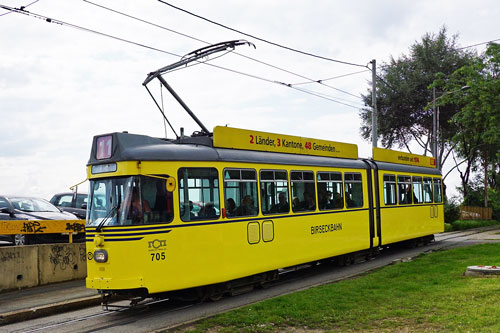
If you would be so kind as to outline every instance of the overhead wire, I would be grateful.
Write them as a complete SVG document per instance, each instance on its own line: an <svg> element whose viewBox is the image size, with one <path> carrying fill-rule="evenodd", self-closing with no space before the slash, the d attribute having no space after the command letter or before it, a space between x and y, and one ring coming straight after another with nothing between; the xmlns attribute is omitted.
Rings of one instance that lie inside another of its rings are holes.
<svg viewBox="0 0 500 333"><path fill-rule="evenodd" d="M21 8L25 8L30 6L39 1L41 0L35 0L30 3L24 6L19 7ZM5 15L13 13L11 12L13 11L8 11L8 12L1 14L0 13L0 17Z"/></svg>
<svg viewBox="0 0 500 333"><path fill-rule="evenodd" d="M233 50L229 50L227 51L214 57L208 59L204 61L200 60L196 60L194 63L190 63L185 65L182 67L176 68L168 71L169 73L181 70L198 65L203 64L204 64L208 65L207 61L212 61L221 57L229 53L235 52Z"/></svg>
<svg viewBox="0 0 500 333"><path fill-rule="evenodd" d="M492 42L500 41L500 37L499 39L494 39L489 41L478 43L464 47L456 48L456 50L461 50L469 48L487 44L494 43ZM398 90L395 88L381 77L377 75L376 76L377 78L391 89L391 90L396 91ZM380 65L380 67L386 68L392 66L388 64L382 64L384 65Z"/></svg>
<svg viewBox="0 0 500 333"><path fill-rule="evenodd" d="M358 64L340 60L318 55L290 47L261 38L254 35L243 32L212 20L179 7L162 0L158 0L159 2L178 10L198 18L208 22L219 26L229 30L255 39L269 44L278 47L294 52L313 57L342 64L360 67L367 67L364 65Z"/></svg>
<svg viewBox="0 0 500 333"><path fill-rule="evenodd" d="M336 100L343 101L351 104L355 104L363 107L364 105L364 103L360 102L355 102L351 100L344 99L337 97L335 97ZM330 98L330 96L326 94L320 92L314 91L307 89L303 88L299 88L305 91L313 92L326 97ZM359 97L360 99L362 98L360 97Z"/></svg>
<svg viewBox="0 0 500 333"><path fill-rule="evenodd" d="M147 85L145 87L149 94L160 111L161 115L162 114L164 121L166 121L177 138L179 138L175 130L168 119L165 115L164 112L154 97Z"/></svg>
<svg viewBox="0 0 500 333"><path fill-rule="evenodd" d="M92 33L130 44L138 46L159 52L177 57L182 57L180 55L160 49L136 42L119 37L108 34L95 30L77 25L66 22L61 20L50 18L46 16L27 11L23 9L18 8L14 8L0 4L0 8L2 8L14 12L43 20L49 23L52 23L70 27L75 29Z"/></svg>
<svg viewBox="0 0 500 333"><path fill-rule="evenodd" d="M494 43L492 42L500 41L500 37L499 39L496 39L484 42L479 43L472 45L467 46L458 48L456 49L460 50L473 47L482 45L487 44Z"/></svg>
<svg viewBox="0 0 500 333"><path fill-rule="evenodd" d="M170 32L193 40L210 45L211 43L203 40L161 25L152 22L117 10L94 2L87 0L83 0L84 2L126 17ZM290 74L304 79L309 80L309 83L317 83L324 86L337 91L359 98L359 96L354 95L343 90L331 86L324 83L326 81L333 79L333 78L322 79L320 80L312 79L308 77L274 65L254 58L235 51L232 52L237 55L253 61ZM338 78L352 74L348 74L335 77L334 78ZM359 71L355 74L365 72L363 71Z"/></svg>
<svg viewBox="0 0 500 333"><path fill-rule="evenodd" d="M357 109L361 108L360 107L351 105L343 102L341 102L335 99L331 98L326 95L312 91L306 89L300 88L293 86L285 84L284 85L296 90L321 98L346 106Z"/></svg>
<svg viewBox="0 0 500 333"><path fill-rule="evenodd" d="M133 45L142 47L148 49L166 54L180 58L183 56L171 52L147 45L105 33L92 29L77 25L67 22L31 12L18 8L14 8L0 4L0 8L14 12L43 20L47 22L69 27L78 30L96 34L101 36L106 37ZM278 81L272 80L255 75L239 71L221 66L209 63L206 61L196 61L206 65L226 71L238 74L244 76L271 83L283 85L299 91L325 99L358 109L357 107L340 102L331 97L327 97L323 95L294 87L289 84L283 83ZM149 95L152 95L148 88ZM160 105L156 106L161 110ZM176 135L177 135L169 123L170 126Z"/></svg>
<svg viewBox="0 0 500 333"><path fill-rule="evenodd" d="M325 81L333 80L339 78L350 76L357 74L368 72L371 72L371 70L367 69L366 70L358 71L350 73L337 76L319 80L315 81L312 81L302 82L291 84L295 86L299 85L302 85L314 83L321 83Z"/></svg>
<svg viewBox="0 0 500 333"><path fill-rule="evenodd" d="M290 88L294 88L300 91L317 94L317 95L321 95L328 98L332 98L332 97L326 94L320 92L314 91L309 90L304 88L297 88L295 85L282 82L276 82ZM345 101L345 102L358 104L364 106L362 103L344 99L337 97L334 98L337 100ZM362 99L361 97L358 98Z"/></svg>

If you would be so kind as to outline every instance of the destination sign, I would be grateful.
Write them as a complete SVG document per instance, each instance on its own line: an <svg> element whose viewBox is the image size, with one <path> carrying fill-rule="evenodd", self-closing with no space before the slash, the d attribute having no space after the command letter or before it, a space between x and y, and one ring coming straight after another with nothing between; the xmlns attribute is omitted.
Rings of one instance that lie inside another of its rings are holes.
<svg viewBox="0 0 500 333"><path fill-rule="evenodd" d="M217 126L213 130L214 147L274 152L310 155L332 157L358 159L358 145L352 144L300 137L271 133L247 130L227 127Z"/></svg>
<svg viewBox="0 0 500 333"><path fill-rule="evenodd" d="M373 160L378 161L394 163L425 167L436 168L436 162L435 158L427 156L413 154L386 149L379 148L373 147Z"/></svg>

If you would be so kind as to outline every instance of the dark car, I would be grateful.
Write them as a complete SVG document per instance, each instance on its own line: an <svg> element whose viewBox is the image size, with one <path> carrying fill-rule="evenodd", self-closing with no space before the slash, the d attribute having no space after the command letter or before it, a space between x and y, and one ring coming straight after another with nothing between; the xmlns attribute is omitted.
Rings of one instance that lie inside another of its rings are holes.
<svg viewBox="0 0 500 333"><path fill-rule="evenodd" d="M12 196L0 196L0 220L74 220L78 219L75 215L62 211L44 199L30 197ZM6 240L12 242L16 245L22 245L38 243L68 242L68 234L42 234L30 235L20 234L18 235L0 235L0 240ZM73 236L73 241L83 241L85 236L82 232Z"/></svg>
<svg viewBox="0 0 500 333"><path fill-rule="evenodd" d="M69 212L75 215L80 219L86 219L86 215L88 195L84 193L74 193L68 192L70 193L61 193L54 195L50 201L52 204L64 211Z"/></svg>

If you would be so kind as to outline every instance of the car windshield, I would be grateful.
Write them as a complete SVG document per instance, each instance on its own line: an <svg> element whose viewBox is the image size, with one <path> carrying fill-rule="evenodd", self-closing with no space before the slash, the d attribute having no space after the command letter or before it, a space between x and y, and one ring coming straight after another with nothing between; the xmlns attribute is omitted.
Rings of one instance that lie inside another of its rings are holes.
<svg viewBox="0 0 500 333"><path fill-rule="evenodd" d="M140 224L161 223L167 223L171 221L173 217L173 212L172 193L166 191L166 175L162 175L158 177L135 176L125 177L116 177L104 179L98 179L90 181L89 205L87 225L94 226L136 225Z"/></svg>
<svg viewBox="0 0 500 333"><path fill-rule="evenodd" d="M76 208L84 208L87 203L88 198L86 194L77 194L76 203L75 202Z"/></svg>
<svg viewBox="0 0 500 333"><path fill-rule="evenodd" d="M11 204L17 209L26 212L60 212L59 209L54 206L48 202L42 199L32 198L19 197L10 198Z"/></svg>

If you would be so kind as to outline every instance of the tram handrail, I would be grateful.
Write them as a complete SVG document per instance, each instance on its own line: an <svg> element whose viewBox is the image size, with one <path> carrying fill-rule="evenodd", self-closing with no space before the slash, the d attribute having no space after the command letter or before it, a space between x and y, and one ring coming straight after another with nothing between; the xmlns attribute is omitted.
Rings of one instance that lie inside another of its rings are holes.
<svg viewBox="0 0 500 333"><path fill-rule="evenodd" d="M60 234L68 233L69 237L69 243L73 243L73 234L84 233L85 231L85 220L0 220L0 234L5 235L28 234L45 234L62 233Z"/></svg>

